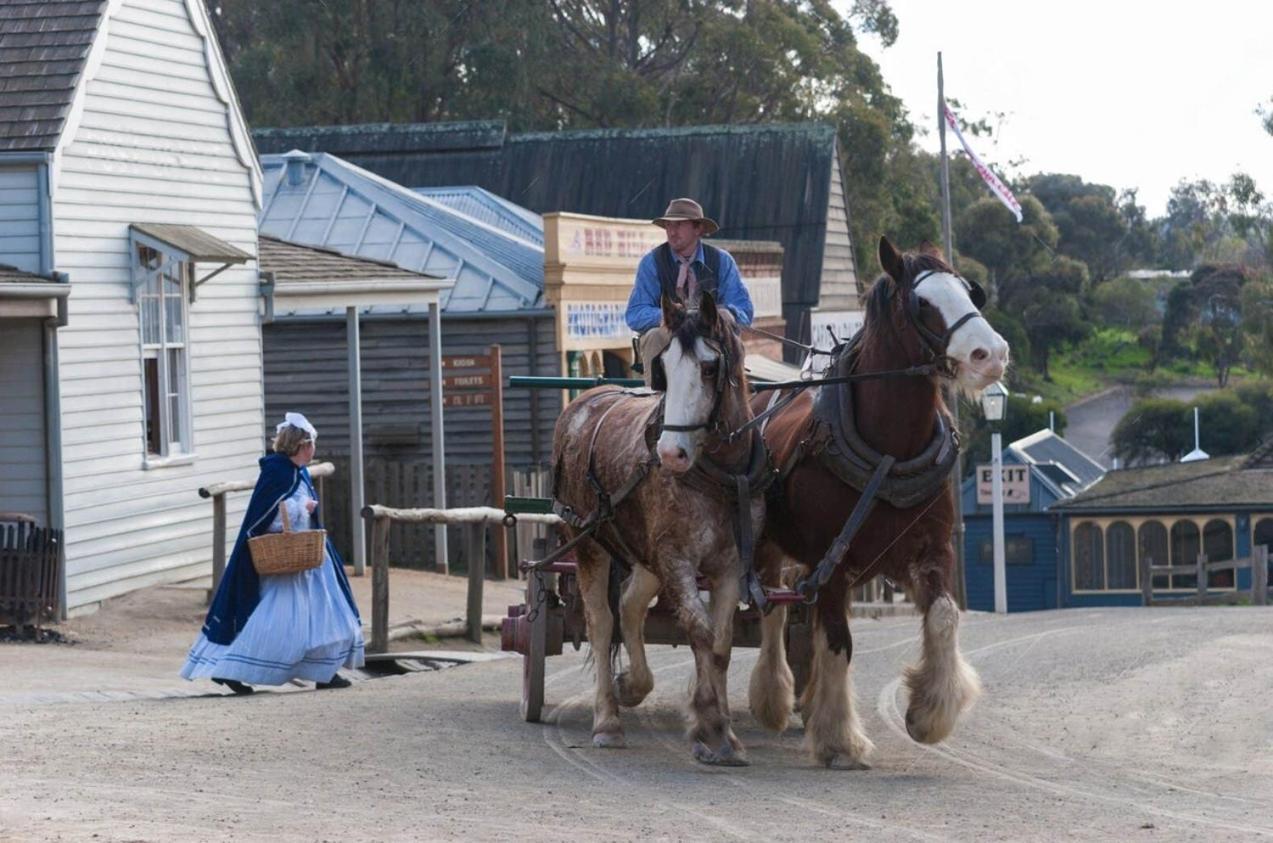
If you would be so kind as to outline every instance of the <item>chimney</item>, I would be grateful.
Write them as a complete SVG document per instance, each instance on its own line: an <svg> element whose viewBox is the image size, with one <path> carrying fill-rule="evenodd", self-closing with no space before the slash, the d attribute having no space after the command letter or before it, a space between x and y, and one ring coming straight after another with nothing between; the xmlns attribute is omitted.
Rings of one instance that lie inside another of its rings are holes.
<svg viewBox="0 0 1273 843"><path fill-rule="evenodd" d="M283 155L286 165L286 173L287 183L292 186L298 186L304 182L306 165L312 162L312 158L308 153L295 149Z"/></svg>

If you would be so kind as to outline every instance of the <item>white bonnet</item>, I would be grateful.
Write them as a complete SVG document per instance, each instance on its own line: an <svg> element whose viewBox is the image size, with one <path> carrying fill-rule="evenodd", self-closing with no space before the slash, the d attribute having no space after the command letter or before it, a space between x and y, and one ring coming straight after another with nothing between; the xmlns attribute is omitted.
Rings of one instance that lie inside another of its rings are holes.
<svg viewBox="0 0 1273 843"><path fill-rule="evenodd" d="M276 435L281 434L285 427L293 427L305 431L312 441L317 439L317 432L314 427L303 414L295 412L287 412L283 421L276 426Z"/></svg>

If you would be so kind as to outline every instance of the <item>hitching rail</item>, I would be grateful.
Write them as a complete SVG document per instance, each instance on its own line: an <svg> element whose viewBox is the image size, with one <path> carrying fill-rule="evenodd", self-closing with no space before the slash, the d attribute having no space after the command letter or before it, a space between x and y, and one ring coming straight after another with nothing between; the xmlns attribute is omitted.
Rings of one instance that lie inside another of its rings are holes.
<svg viewBox="0 0 1273 843"><path fill-rule="evenodd" d="M515 516L500 509L490 507L398 509L376 504L364 506L362 513L370 540L370 555L372 563L372 630L369 652L382 653L388 649L389 580L389 530L392 522L450 525L464 525L464 554L468 564L468 579L466 621L466 638L480 643L485 562L486 530L488 526L511 528L515 520L550 525L563 524L559 517L550 513L520 513Z"/></svg>

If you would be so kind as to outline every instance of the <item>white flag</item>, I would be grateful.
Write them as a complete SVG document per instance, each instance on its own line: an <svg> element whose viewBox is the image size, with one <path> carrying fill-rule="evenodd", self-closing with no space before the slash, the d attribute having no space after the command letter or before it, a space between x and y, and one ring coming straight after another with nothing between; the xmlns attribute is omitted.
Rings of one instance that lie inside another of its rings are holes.
<svg viewBox="0 0 1273 843"><path fill-rule="evenodd" d="M951 110L943 103L946 123L954 132L976 169L991 191L1015 216L1018 223L1022 223L1022 215L1021 206L1007 186L989 169L970 147L959 128L957 119Z"/></svg>

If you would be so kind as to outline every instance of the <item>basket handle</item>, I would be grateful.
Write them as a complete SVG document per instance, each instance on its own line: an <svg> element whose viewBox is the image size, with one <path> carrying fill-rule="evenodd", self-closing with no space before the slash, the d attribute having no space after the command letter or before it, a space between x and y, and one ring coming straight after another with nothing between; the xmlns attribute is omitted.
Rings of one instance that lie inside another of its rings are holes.
<svg viewBox="0 0 1273 843"><path fill-rule="evenodd" d="M283 532L288 533L292 532L286 498L279 505L279 509Z"/></svg>

